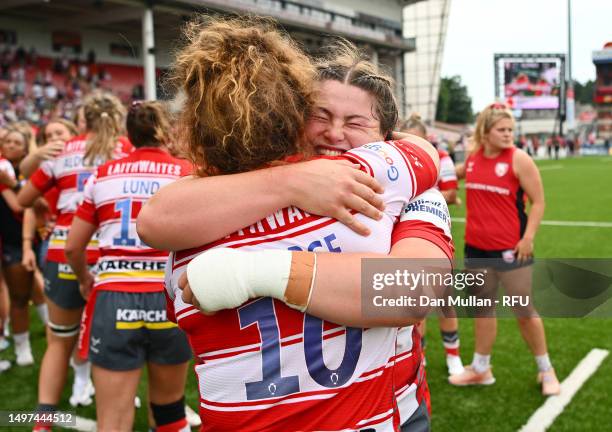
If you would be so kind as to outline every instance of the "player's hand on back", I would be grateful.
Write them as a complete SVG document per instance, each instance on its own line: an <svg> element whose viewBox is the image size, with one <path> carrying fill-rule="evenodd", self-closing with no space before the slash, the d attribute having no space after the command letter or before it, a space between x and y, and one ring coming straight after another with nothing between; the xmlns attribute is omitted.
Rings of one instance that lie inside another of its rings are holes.
<svg viewBox="0 0 612 432"><path fill-rule="evenodd" d="M384 204L380 195L383 191L382 186L371 176L359 170L359 165L343 160L318 159L316 160L286 166L289 191L294 205L299 208L313 214L335 218L359 234L364 235L369 235L369 229L357 220L351 211L357 212L376 220L381 219L384 208Z"/></svg>

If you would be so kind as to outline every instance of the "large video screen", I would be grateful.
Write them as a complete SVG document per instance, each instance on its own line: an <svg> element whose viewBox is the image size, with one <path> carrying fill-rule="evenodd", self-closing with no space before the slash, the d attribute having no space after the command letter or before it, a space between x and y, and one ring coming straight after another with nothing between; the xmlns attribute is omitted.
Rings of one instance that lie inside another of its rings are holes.
<svg viewBox="0 0 612 432"><path fill-rule="evenodd" d="M509 60L505 60L503 65L504 69L504 91L506 100L514 109L527 110L550 110L559 108L559 96L561 88L560 62L554 61L520 62Z"/></svg>

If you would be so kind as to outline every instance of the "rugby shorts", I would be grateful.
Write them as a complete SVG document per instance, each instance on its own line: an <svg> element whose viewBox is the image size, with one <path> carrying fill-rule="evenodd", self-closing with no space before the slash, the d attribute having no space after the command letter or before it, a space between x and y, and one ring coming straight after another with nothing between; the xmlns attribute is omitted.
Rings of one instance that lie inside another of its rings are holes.
<svg viewBox="0 0 612 432"><path fill-rule="evenodd" d="M464 266L468 269L492 268L500 272L513 270L534 264L533 257L520 263L516 258L515 254L512 249L504 250L483 250L466 244L464 250Z"/></svg>
<svg viewBox="0 0 612 432"><path fill-rule="evenodd" d="M86 303L79 290L79 284L74 273L69 265L65 263L60 263L47 261L43 269L44 285L44 291L46 296L58 306L65 309L75 309L83 307Z"/></svg>
<svg viewBox="0 0 612 432"><path fill-rule="evenodd" d="M93 364L106 369L118 371L131 370L140 368L147 362L165 365L175 365L190 361L192 354L186 336L173 322L168 321L166 314L166 300L163 292L136 292L104 291L100 290L90 301L95 302L87 306L87 311L94 311L85 318L85 333L88 357ZM85 354L81 349L81 357Z"/></svg>

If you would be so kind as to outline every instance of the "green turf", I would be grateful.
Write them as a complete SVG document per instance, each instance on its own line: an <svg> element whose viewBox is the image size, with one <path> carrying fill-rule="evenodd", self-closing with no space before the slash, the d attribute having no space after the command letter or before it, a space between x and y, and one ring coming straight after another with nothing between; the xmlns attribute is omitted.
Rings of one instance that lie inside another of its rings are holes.
<svg viewBox="0 0 612 432"><path fill-rule="evenodd" d="M544 401L535 382L536 366L520 336L514 319L499 320L498 335L492 360L497 383L489 388L454 388L448 384L437 323L433 317L428 325L427 372L432 395L433 416L432 423L433 431L517 431ZM592 158L538 162L544 182L547 201L545 220L582 221L601 221L612 222L612 158ZM594 347L612 350L612 319L592 319L546 319L545 323L551 356L560 379L564 379L587 353ZM592 378L588 380L550 430L557 431L597 431L612 430L612 356L607 358ZM570 258L612 258L612 228L596 228L544 226L539 230L536 242L536 256L543 258L557 257ZM12 370L0 375L0 410L30 410L35 408L38 367L21 368L13 365ZM473 347L472 320L462 319L460 323L461 347L464 363L471 361ZM33 312L32 317L32 336L34 355L39 364L45 348L42 326ZM463 223L454 222L453 229L458 258L463 257ZM186 400L193 408L197 408L197 392L194 375L191 370ZM147 431L146 409L142 408L137 411L135 431ZM95 419L94 407L78 408L77 415ZM464 217L465 207L453 207L451 211L454 217ZM66 388L60 409L68 410L69 388ZM12 347L0 354L0 358L14 360ZM23 430L28 428L0 428L0 431ZM139 393L145 404L144 385Z"/></svg>

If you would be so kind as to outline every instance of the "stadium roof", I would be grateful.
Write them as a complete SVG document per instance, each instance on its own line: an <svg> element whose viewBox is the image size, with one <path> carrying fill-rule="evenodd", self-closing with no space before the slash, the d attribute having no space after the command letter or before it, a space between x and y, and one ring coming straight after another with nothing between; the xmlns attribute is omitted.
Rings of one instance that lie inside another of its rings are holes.
<svg viewBox="0 0 612 432"><path fill-rule="evenodd" d="M155 12L155 29L158 37L175 37L180 26L194 12L223 13L253 13L263 15L268 14L279 20L281 24L289 30L296 30L322 37L326 33L341 35L350 39L382 48L404 51L412 51L416 48L414 39L407 39L402 37L401 21L388 20L356 12L351 16L313 6L308 2L293 0L276 0L283 8L267 9L258 3L241 0L51 0L1 0L0 5L0 14L40 22L53 29L70 30L89 28L122 33L141 32L141 21L146 4L152 4ZM422 0L376 0L401 7Z"/></svg>

